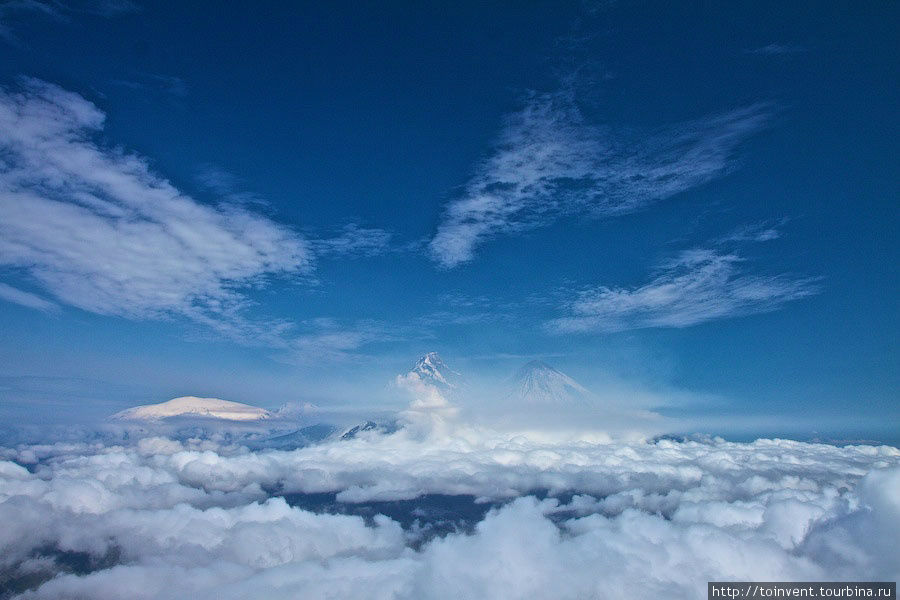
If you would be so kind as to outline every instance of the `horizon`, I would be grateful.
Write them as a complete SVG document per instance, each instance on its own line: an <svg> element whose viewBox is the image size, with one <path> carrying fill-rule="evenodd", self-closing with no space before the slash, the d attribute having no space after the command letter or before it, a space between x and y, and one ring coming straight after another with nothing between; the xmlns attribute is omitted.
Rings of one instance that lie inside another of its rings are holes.
<svg viewBox="0 0 900 600"><path fill-rule="evenodd" d="M712 436L733 442L749 442L762 439L785 439L836 445L900 445L898 433L888 425L880 438L860 436L863 432L840 422L819 430L752 422L725 422L682 417L677 404L665 404L665 397L651 395L637 402L596 394L544 360L531 359L507 375L488 380L473 380L449 366L437 352L430 351L420 357L406 373L397 373L387 385L397 399L394 403L377 406L321 406L308 402L291 402L265 407L214 397L182 396L126 408L99 418L92 417L68 424L88 428L80 431L113 432L110 423L129 424L139 432L166 431L168 427L193 425L211 431L241 429L246 417L225 415L221 412L260 410L265 414L263 428L250 436L278 436L318 427L329 427L329 436L336 439L350 431L371 424L381 428L393 428L404 419L405 410L434 389L447 405L464 412L452 420L458 425L484 426L505 429L538 426L547 432L555 419L555 429L568 435L590 435L591 430L600 431L617 439L701 439ZM16 425L0 427L0 441L65 439L53 427L59 423L41 421L42 433L34 433L37 423L22 421ZM145 409L158 410L186 400L186 407L154 416L135 414ZM574 387L574 396L565 391L533 389L544 387L554 378L562 381L562 385ZM426 392L405 379L412 375L426 383ZM527 419L510 419L513 413L526 413ZM561 409L567 414L563 420L551 414ZM532 388L522 390L523 382L530 381ZM30 429L30 436L16 435ZM614 426L609 422L617 417L620 421ZM632 416L621 420L627 411ZM492 405L485 411L484 403Z"/></svg>

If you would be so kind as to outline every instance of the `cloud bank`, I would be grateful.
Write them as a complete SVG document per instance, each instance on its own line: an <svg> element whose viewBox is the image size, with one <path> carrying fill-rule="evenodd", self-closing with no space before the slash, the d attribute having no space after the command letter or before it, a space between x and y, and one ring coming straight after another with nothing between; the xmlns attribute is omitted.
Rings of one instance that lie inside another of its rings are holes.
<svg viewBox="0 0 900 600"><path fill-rule="evenodd" d="M123 445L74 443L2 449L0 472L0 584L9 589L18 584L21 598L294 598L439 598L618 597L698 597L709 580L897 579L900 569L891 546L900 531L900 451L891 447L833 446L777 440L740 444L719 440L598 443L581 440L543 440L468 428L421 437L402 430L390 435L363 431L358 438L286 452L255 452L210 441L146 438ZM301 510L282 494L335 493L339 504L414 498L426 493L467 494L497 502L471 529L429 537L419 523L405 526L385 516L362 517Z"/></svg>
<svg viewBox="0 0 900 600"><path fill-rule="evenodd" d="M452 268L473 259L477 247L492 237L546 225L566 214L584 214L599 217L628 213L697 186L727 172L736 146L763 126L768 118L768 107L755 105L667 128L638 138L634 135L619 134L588 122L576 105L570 90L551 94L532 94L521 111L507 117L493 153L477 169L461 196L448 204L430 245L431 256L441 267Z"/></svg>
<svg viewBox="0 0 900 600"><path fill-rule="evenodd" d="M23 271L60 302L96 313L142 319L185 317L240 336L253 326L240 316L248 301L244 290L263 283L268 277L303 274L311 268L312 255L307 243L291 230L267 218L234 205L210 206L196 201L153 172L147 159L98 142L106 115L85 98L54 85L33 79L23 79L19 90L0 89L0 265Z"/></svg>

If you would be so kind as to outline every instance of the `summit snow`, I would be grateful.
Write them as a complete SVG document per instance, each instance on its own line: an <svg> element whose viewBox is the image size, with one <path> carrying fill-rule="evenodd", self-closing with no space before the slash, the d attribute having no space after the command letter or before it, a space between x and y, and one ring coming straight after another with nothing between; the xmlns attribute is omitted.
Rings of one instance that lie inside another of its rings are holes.
<svg viewBox="0 0 900 600"><path fill-rule="evenodd" d="M593 394L569 376L543 362L534 360L528 363L519 370L512 380L512 390L509 395L511 399L525 405L585 406L595 404L595 399Z"/></svg>
<svg viewBox="0 0 900 600"><path fill-rule="evenodd" d="M272 414L264 409L245 404L213 398L203 398L191 396L184 396L157 404L143 405L124 410L115 414L110 418L118 420L154 421L166 418L177 417L202 417L233 421L254 421L272 418Z"/></svg>
<svg viewBox="0 0 900 600"><path fill-rule="evenodd" d="M446 364L436 352L429 352L417 361L410 373L414 373L425 383L432 385L442 391L450 391L459 388L462 384L462 375L458 372L451 369Z"/></svg>

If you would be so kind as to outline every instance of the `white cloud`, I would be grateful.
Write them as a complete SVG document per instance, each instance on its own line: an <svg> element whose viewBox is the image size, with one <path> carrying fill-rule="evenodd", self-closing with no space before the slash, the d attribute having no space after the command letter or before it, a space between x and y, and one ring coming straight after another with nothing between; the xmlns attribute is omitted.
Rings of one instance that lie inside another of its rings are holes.
<svg viewBox="0 0 900 600"><path fill-rule="evenodd" d="M146 93L160 94L167 95L173 98L182 98L188 95L188 86L185 80L180 77L139 72L134 74L133 78L125 79L114 79L109 82L121 87Z"/></svg>
<svg viewBox="0 0 900 600"><path fill-rule="evenodd" d="M532 94L522 110L507 117L494 152L478 168L460 198L449 203L430 245L431 256L443 267L450 268L471 260L478 245L493 237L547 224L563 215L577 213L600 217L632 212L708 181L728 170L736 146L767 122L767 107L757 105L652 132L640 139L633 134L625 135L588 123L574 102L571 92L565 91L553 94Z"/></svg>
<svg viewBox="0 0 900 600"><path fill-rule="evenodd" d="M807 51L807 48L801 45L792 43L782 43L774 42L764 46L751 49L746 51L747 53L768 56L776 56L800 53Z"/></svg>
<svg viewBox="0 0 900 600"><path fill-rule="evenodd" d="M128 13L140 12L141 8L139 4L130 0L84 0L80 2L70 2L69 8L74 11L79 11L106 17L110 17Z"/></svg>
<svg viewBox="0 0 900 600"><path fill-rule="evenodd" d="M24 291L4 283L0 282L0 299L26 307L46 312L59 312L59 306L35 294Z"/></svg>
<svg viewBox="0 0 900 600"><path fill-rule="evenodd" d="M361 227L352 223L343 227L339 234L330 238L324 238L311 241L316 253L325 256L378 256L391 250L390 245L392 234L382 229Z"/></svg>
<svg viewBox="0 0 900 600"><path fill-rule="evenodd" d="M581 291L566 307L570 315L549 321L546 326L550 331L561 333L599 331L605 332L657 327L680 328L718 319L772 311L789 302L810 296L818 292L817 280L792 278L785 275L752 275L742 269L743 259L736 254L724 252L720 249L697 249L683 252L675 259L663 265L654 279L645 285L631 289L600 286Z"/></svg>
<svg viewBox="0 0 900 600"><path fill-rule="evenodd" d="M143 439L132 446L106 446L94 443L0 449L0 455L43 457L31 472L13 463L0 463L0 578L42 572L47 582L22 598L184 598L312 597L335 598L528 598L553 590L554 597L696 597L710 580L896 579L900 569L892 549L900 529L900 451L890 447L834 446L764 439L752 443L660 441L600 444L573 440L542 440L462 427L444 436L374 435L294 451L253 453L198 440ZM415 497L424 493L473 494L487 498L519 498L486 514L470 534L458 533L422 540L421 531L380 516L367 523L360 517L314 513L294 508L262 491L280 485L287 491L332 491L345 501ZM66 553L86 553L90 574L65 574ZM568 503L529 496L535 490L579 492Z"/></svg>
<svg viewBox="0 0 900 600"><path fill-rule="evenodd" d="M143 319L183 316L239 337L255 327L241 317L248 302L243 290L263 283L270 276L295 276L311 269L311 254L306 242L291 230L267 218L235 206L209 206L197 202L154 173L145 158L97 143L94 139L102 130L105 114L79 95L41 81L25 78L19 91L0 90L0 264L24 271L61 302L97 313Z"/></svg>
<svg viewBox="0 0 900 600"><path fill-rule="evenodd" d="M113 17L129 13L138 12L141 8L130 0L75 0L71 1L55 0L7 0L0 4L0 37L11 43L22 44L20 40L8 25L8 21L19 19L24 15L31 14L42 15L63 22L68 21L71 16L79 14L93 15L103 17Z"/></svg>
<svg viewBox="0 0 900 600"><path fill-rule="evenodd" d="M239 205L266 205L265 201L257 194L242 189L242 180L235 175L213 164L206 164L200 168L195 178L201 187L215 194L216 198L222 201Z"/></svg>
<svg viewBox="0 0 900 600"><path fill-rule="evenodd" d="M407 409L398 415L402 422L407 426L409 431L419 434L432 434L445 429L458 414L458 407L454 406L437 387L424 380L416 371L411 371L405 374L396 376L394 383L397 388L404 390L411 395L411 401Z"/></svg>
<svg viewBox="0 0 900 600"><path fill-rule="evenodd" d="M779 227L786 223L789 219L782 219L776 222L765 221L754 223L737 228L729 234L717 240L717 244L726 244L730 242L764 242L779 239L782 235Z"/></svg>
<svg viewBox="0 0 900 600"><path fill-rule="evenodd" d="M372 320L358 320L350 323L328 318L318 318L301 323L302 331L292 337L287 343L287 351L282 357L285 361L300 364L314 364L328 362L343 362L361 356L365 347L375 344L401 340L411 332L407 327L390 327L383 322Z"/></svg>

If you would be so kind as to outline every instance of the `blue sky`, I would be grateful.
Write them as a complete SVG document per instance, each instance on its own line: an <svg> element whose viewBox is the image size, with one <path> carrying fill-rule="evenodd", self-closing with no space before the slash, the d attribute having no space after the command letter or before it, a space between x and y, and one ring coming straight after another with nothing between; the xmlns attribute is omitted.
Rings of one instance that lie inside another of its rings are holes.
<svg viewBox="0 0 900 600"><path fill-rule="evenodd" d="M0 212L0 410L11 421L96 415L184 394L209 395L271 407L308 400L324 406L384 407L398 402L388 382L425 351L435 350L471 377L503 379L530 358L542 358L594 389L655 397L668 413L753 421L761 430L842 431L882 437L897 426L897 74L897 5L747 3L695 8L638 2L504 5L425 3L282 5L105 2L11 2L0 5Z"/></svg>

